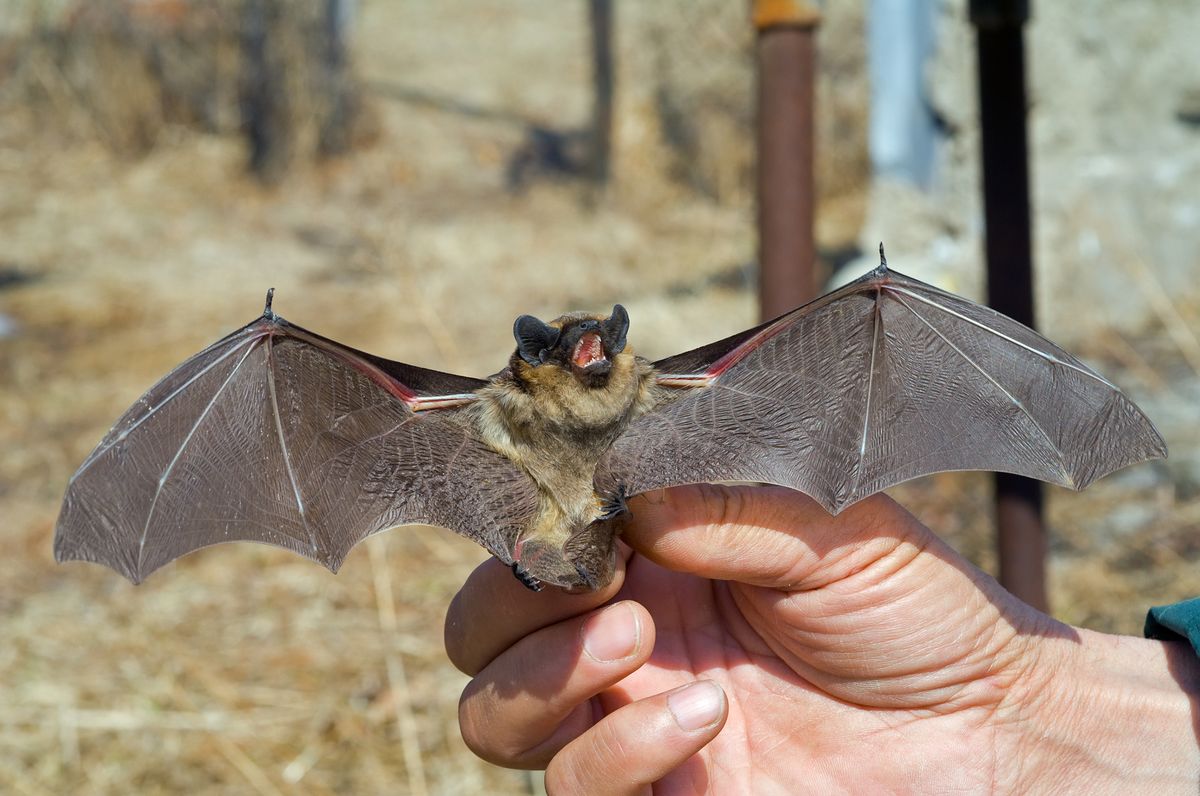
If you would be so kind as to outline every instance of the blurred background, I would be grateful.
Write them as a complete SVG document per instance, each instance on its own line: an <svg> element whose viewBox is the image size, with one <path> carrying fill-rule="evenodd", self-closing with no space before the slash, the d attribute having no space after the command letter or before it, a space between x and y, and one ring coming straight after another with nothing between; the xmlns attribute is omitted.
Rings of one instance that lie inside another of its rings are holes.
<svg viewBox="0 0 1200 796"><path fill-rule="evenodd" d="M536 781L474 760L458 736L455 704L466 680L444 658L440 624L451 595L485 552L445 531L399 529L360 545L337 576L288 553L256 545L224 546L190 555L135 588L106 568L53 564L50 538L67 478L121 412L172 365L258 314L268 286L282 316L360 349L427 367L485 376L506 363L514 316L627 305L639 354L661 357L748 327L757 320L755 198L756 35L747 3L724 0L407 0L4 0L0 15L0 791L16 793L533 793ZM1194 48L1200 8L1190 0L1095 1L1088 4L1039 3L1026 30L1036 296L1040 329L1128 391L1166 436L1172 458L1123 471L1078 494L1052 488L1046 494L1051 612L1063 620L1099 629L1139 634L1146 607L1200 594L1200 288L1200 64ZM961 0L829 0L816 33L815 281L846 280L874 266L880 239L894 269L982 299L983 222L974 34ZM942 474L893 490L896 497L985 570L995 571L990 479L980 474Z"/></svg>

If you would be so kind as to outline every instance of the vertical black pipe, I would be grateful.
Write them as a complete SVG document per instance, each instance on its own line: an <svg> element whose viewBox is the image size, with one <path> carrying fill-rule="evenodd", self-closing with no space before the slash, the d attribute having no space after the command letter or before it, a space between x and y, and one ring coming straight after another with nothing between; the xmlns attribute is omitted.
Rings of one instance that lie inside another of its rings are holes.
<svg viewBox="0 0 1200 796"><path fill-rule="evenodd" d="M359 101L350 71L350 62L348 37L356 7L356 0L324 0L324 10L320 35L322 90L324 106L318 132L318 153L327 156L334 156L346 153L351 148L354 118L358 111Z"/></svg>
<svg viewBox="0 0 1200 796"><path fill-rule="evenodd" d="M982 147L982 158L988 301L993 308L1030 326L1034 325L1033 274L1023 27L1029 16L1029 0L971 0L971 23L976 27ZM1048 609L1045 576L1047 544L1042 517L1042 490L1040 482L1008 474L995 475L995 492L1000 580L1007 589L1037 609Z"/></svg>
<svg viewBox="0 0 1200 796"><path fill-rule="evenodd" d="M241 122L248 146L250 171L264 184L276 184L284 178L295 154L297 133L294 115L296 98L287 78L292 67L285 45L288 21L287 0L246 0L241 6L242 26L240 33L241 58L240 97Z"/></svg>
<svg viewBox="0 0 1200 796"><path fill-rule="evenodd" d="M754 21L758 30L757 47L758 94L757 175L760 315L768 320L811 299L815 290L813 273L816 254L814 233L815 193L814 173L816 32L820 19L819 9L812 3L801 0L785 2L759 0L754 6Z"/></svg>
<svg viewBox="0 0 1200 796"><path fill-rule="evenodd" d="M594 103L593 107L590 161L591 177L595 183L602 185L608 183L611 167L611 137L613 114L614 74L614 61L612 43L613 21L613 0L589 0L589 13L592 42Z"/></svg>

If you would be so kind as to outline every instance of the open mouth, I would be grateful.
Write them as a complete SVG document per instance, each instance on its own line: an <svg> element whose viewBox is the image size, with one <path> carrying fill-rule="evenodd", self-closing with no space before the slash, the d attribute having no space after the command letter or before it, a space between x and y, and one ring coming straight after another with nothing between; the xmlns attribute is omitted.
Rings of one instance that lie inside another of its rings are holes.
<svg viewBox="0 0 1200 796"><path fill-rule="evenodd" d="M575 366L583 370L594 370L608 366L609 361L605 355L602 342L598 334L588 333L581 337L575 346L572 356L572 361Z"/></svg>

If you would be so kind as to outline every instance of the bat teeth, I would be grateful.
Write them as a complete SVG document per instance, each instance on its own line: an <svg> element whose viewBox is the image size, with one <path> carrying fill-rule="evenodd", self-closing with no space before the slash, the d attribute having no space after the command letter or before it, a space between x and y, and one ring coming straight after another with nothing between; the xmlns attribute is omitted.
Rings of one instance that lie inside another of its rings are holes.
<svg viewBox="0 0 1200 796"><path fill-rule="evenodd" d="M594 333L590 333L582 336L576 345L573 354L573 361L579 368L586 368L595 364L607 361L600 336Z"/></svg>

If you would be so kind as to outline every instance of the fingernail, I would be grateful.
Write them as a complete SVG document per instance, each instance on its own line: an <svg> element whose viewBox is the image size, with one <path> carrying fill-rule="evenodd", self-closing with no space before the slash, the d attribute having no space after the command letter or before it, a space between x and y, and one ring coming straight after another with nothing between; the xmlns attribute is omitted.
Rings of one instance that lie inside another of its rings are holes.
<svg viewBox="0 0 1200 796"><path fill-rule="evenodd" d="M640 620L629 603L621 603L610 607L589 619L583 626L582 633L584 651L595 660L601 662L610 662L630 657L638 650L641 636Z"/></svg>
<svg viewBox="0 0 1200 796"><path fill-rule="evenodd" d="M679 727L686 731L695 731L715 724L723 715L725 698L723 690L713 681L702 680L691 684L675 691L668 695L667 704Z"/></svg>

